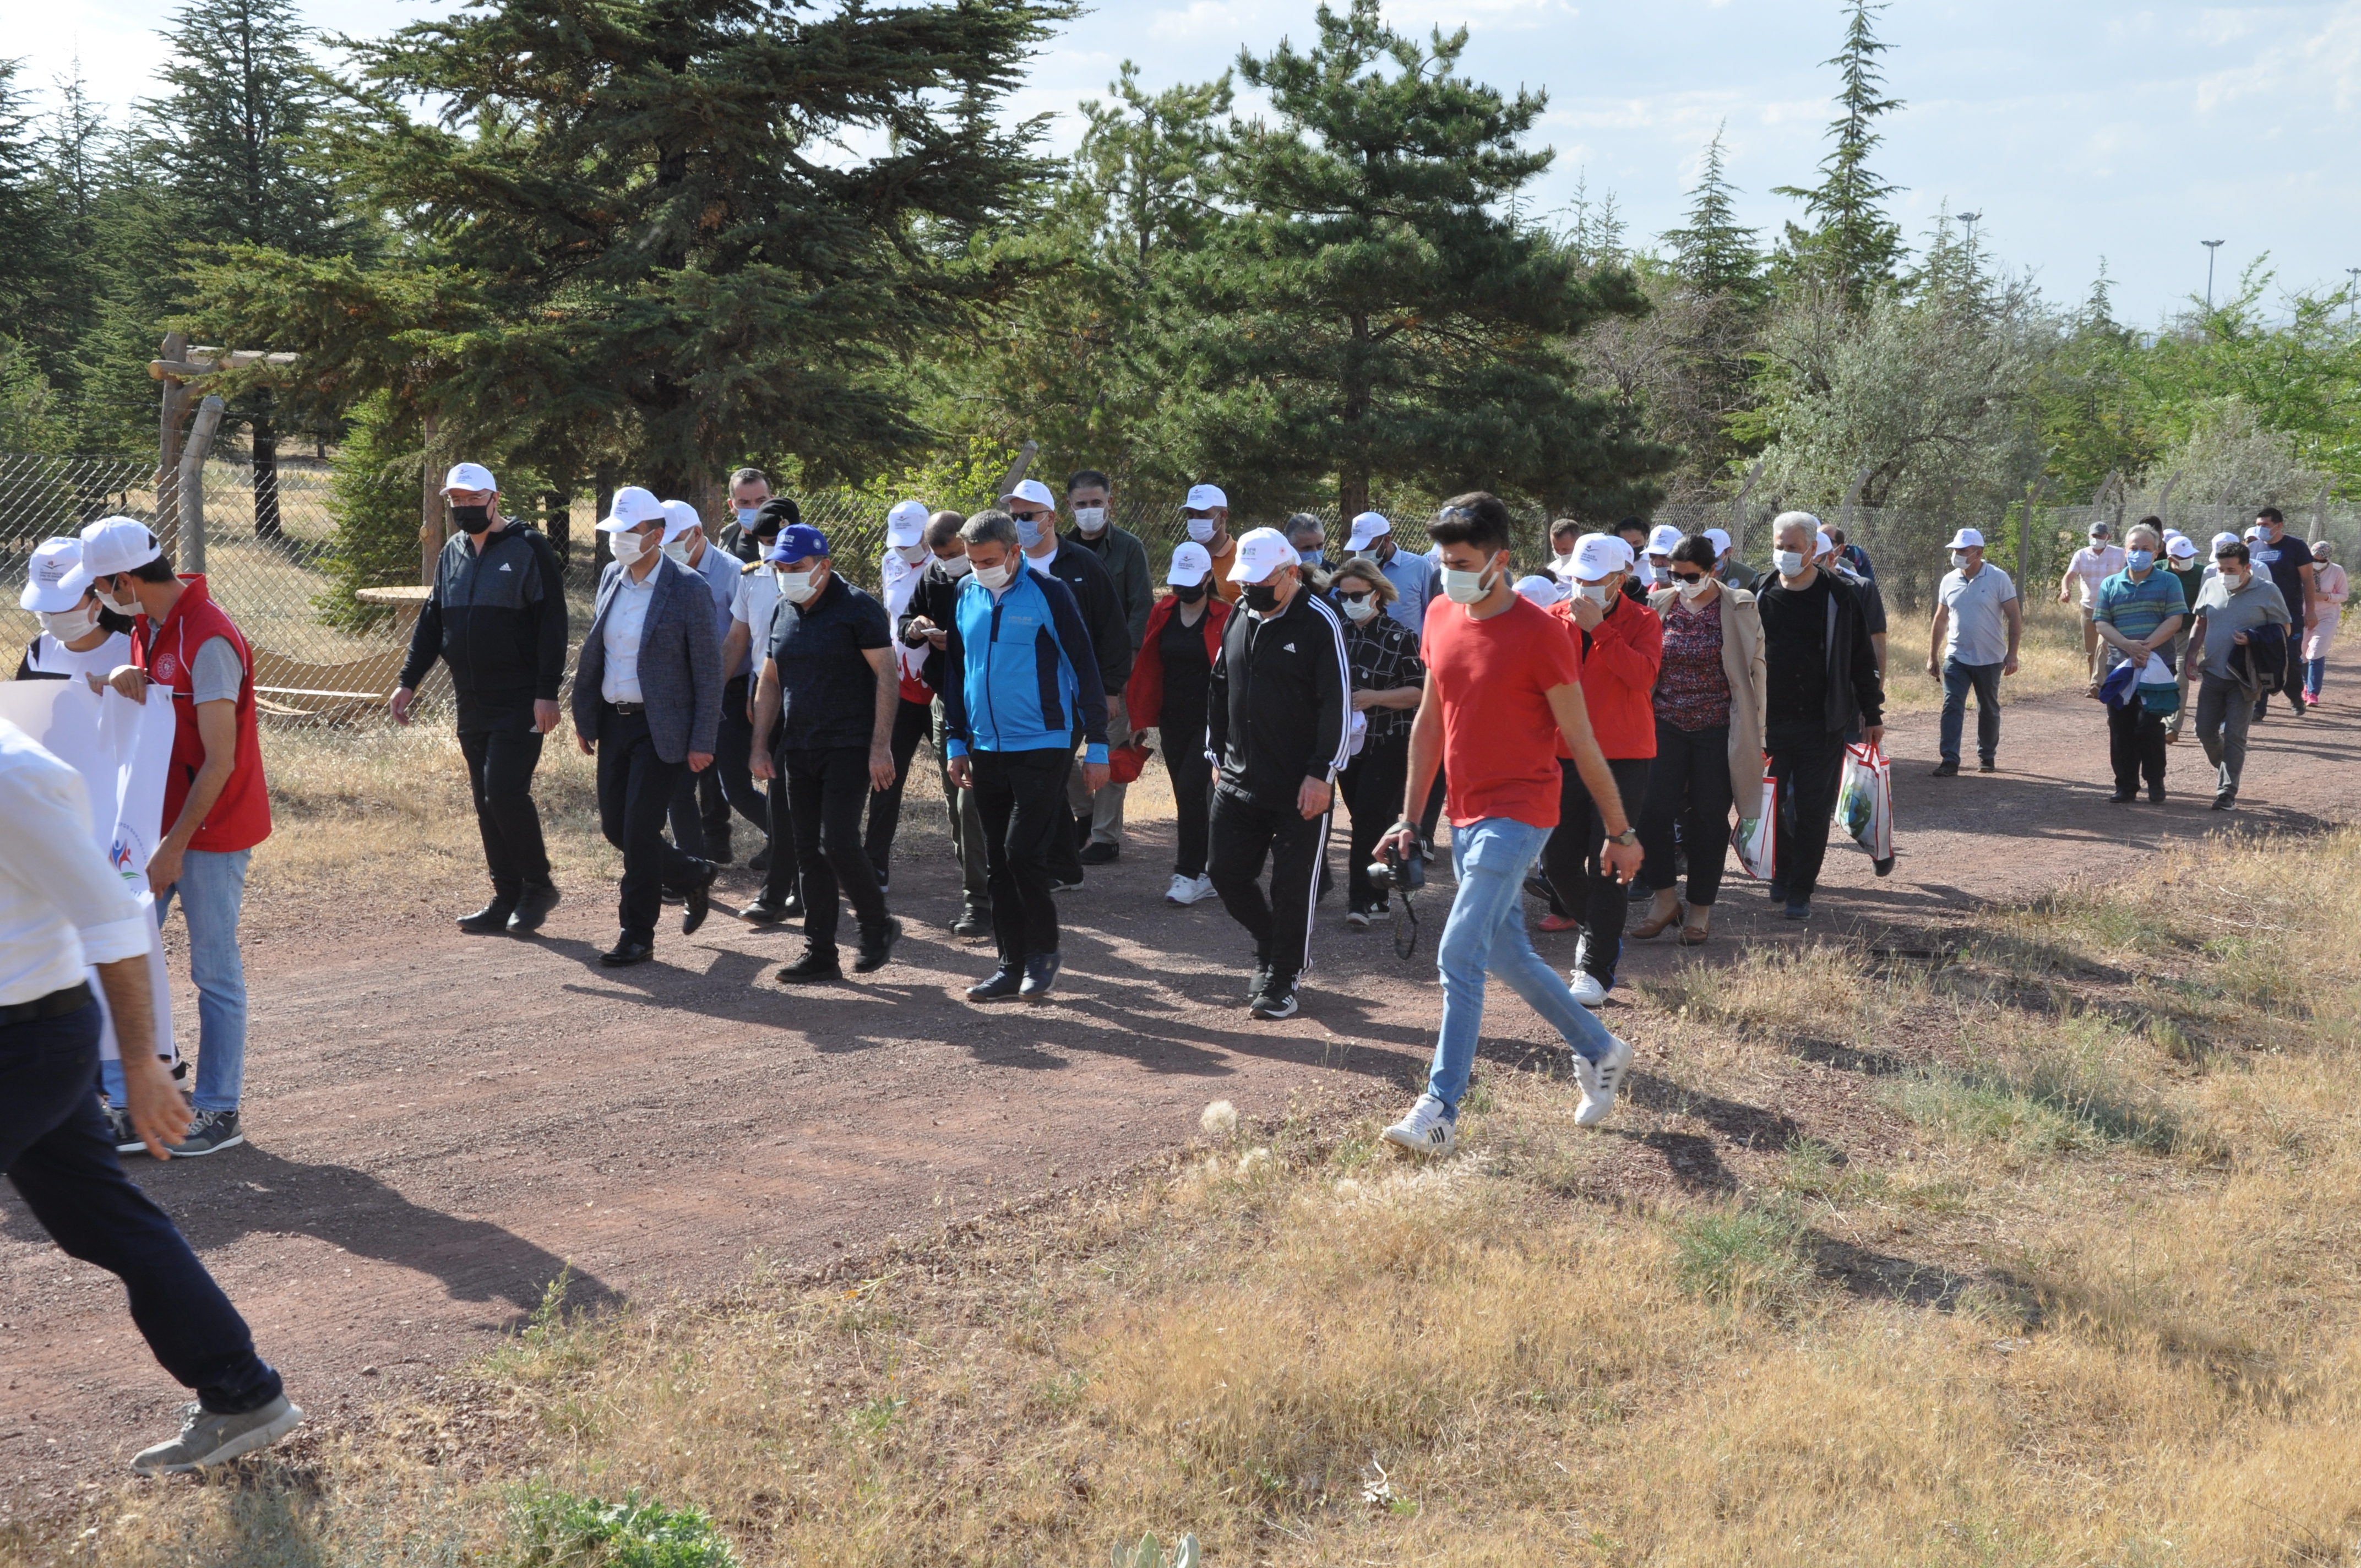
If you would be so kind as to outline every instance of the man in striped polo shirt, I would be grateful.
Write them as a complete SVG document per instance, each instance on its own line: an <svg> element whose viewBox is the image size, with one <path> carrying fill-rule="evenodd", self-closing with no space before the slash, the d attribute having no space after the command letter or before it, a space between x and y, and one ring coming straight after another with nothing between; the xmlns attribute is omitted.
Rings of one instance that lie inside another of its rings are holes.
<svg viewBox="0 0 2361 1568"><path fill-rule="evenodd" d="M2163 541L2156 529L2142 522L2126 535L2126 566L2101 582L2092 605L2092 621L2107 650L2106 667L2110 670L2126 662L2144 668L2155 660L2172 670L2172 640L2182 623L2188 604L2178 579L2158 566ZM2111 759L2114 779L2114 803L2132 803L2144 773L2150 803L2161 804L2166 798L2164 781L2167 751L2166 717L2150 711L2136 685L2129 703L2107 705Z"/></svg>

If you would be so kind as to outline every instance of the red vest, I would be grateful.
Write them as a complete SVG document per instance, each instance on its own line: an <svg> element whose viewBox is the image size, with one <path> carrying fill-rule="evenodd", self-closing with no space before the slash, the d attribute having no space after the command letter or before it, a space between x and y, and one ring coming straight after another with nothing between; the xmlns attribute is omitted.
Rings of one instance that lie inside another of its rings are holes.
<svg viewBox="0 0 2361 1568"><path fill-rule="evenodd" d="M139 616L134 643L144 649L149 676L173 692L176 729L161 824L168 834L178 820L193 781L206 758L196 718L191 661L207 641L225 637L236 652L244 670L236 706L236 758L229 780L188 845L192 850L222 852L248 849L269 837L271 826L267 789L259 753L252 649L225 614L211 602L203 575L181 575L184 591L151 639L148 617Z"/></svg>

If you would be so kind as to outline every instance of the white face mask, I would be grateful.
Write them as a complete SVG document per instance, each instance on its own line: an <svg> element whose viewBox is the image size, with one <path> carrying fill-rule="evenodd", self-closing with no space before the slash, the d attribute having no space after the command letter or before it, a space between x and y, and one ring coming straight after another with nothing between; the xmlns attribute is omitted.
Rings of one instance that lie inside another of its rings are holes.
<svg viewBox="0 0 2361 1568"><path fill-rule="evenodd" d="M1971 558L1964 551L1953 551L1950 554L1950 560L1952 566L1964 570L1970 564Z"/></svg>
<svg viewBox="0 0 2361 1568"><path fill-rule="evenodd" d="M1103 532L1106 525L1106 512L1104 507L1075 507L1072 513L1077 528L1085 534L1095 535Z"/></svg>
<svg viewBox="0 0 2361 1568"><path fill-rule="evenodd" d="M100 604L115 614L132 619L141 613L140 608L136 600L128 603L119 600L103 589L94 588L93 592Z"/></svg>
<svg viewBox="0 0 2361 1568"><path fill-rule="evenodd" d="M924 543L906 546L895 547L895 554L906 565L919 565L930 555Z"/></svg>
<svg viewBox="0 0 2361 1568"><path fill-rule="evenodd" d="M1807 560L1801 551L1779 550L1774 552L1774 565L1779 574L1784 576L1794 576L1802 574Z"/></svg>
<svg viewBox="0 0 2361 1568"><path fill-rule="evenodd" d="M817 591L813 579L816 575L813 571L793 572L781 570L774 573L781 595L791 604L799 606L808 601Z"/></svg>
<svg viewBox="0 0 2361 1568"><path fill-rule="evenodd" d="M1345 613L1357 624L1367 622L1378 612L1378 606L1373 595L1356 600L1349 599L1342 601Z"/></svg>
<svg viewBox="0 0 2361 1568"><path fill-rule="evenodd" d="M989 590L998 592L1008 585L1014 575L1014 568L1006 564L992 567L972 566L976 581Z"/></svg>
<svg viewBox="0 0 2361 1568"><path fill-rule="evenodd" d="M972 564L963 554L957 556L946 558L937 557L940 565L954 579L967 576L972 569Z"/></svg>
<svg viewBox="0 0 2361 1568"><path fill-rule="evenodd" d="M1477 602L1488 595L1498 579L1497 568L1489 568L1480 571L1460 571L1445 566L1441 568L1444 595L1453 602L1465 605Z"/></svg>
<svg viewBox="0 0 2361 1568"><path fill-rule="evenodd" d="M1215 522L1210 518L1191 518L1186 519L1186 527L1189 538L1198 543L1208 543L1213 539L1216 530Z"/></svg>
<svg viewBox="0 0 2361 1568"><path fill-rule="evenodd" d="M686 535L663 544L663 553L685 566L691 565L691 541Z"/></svg>
<svg viewBox="0 0 2361 1568"><path fill-rule="evenodd" d="M1702 598L1713 586L1713 580L1708 576L1702 576L1693 582L1682 581L1677 586L1682 601L1692 603Z"/></svg>
<svg viewBox="0 0 2361 1568"><path fill-rule="evenodd" d="M1550 569L1553 575L1565 581L1572 581L1575 574L1573 568L1574 554L1570 551L1554 555Z"/></svg>
<svg viewBox="0 0 2361 1568"><path fill-rule="evenodd" d="M1606 606L1615 594L1614 585L1609 583L1577 584L1575 588L1576 595L1596 605Z"/></svg>
<svg viewBox="0 0 2361 1568"><path fill-rule="evenodd" d="M70 643L88 635L98 627L97 611L95 606L84 605L64 612L38 612L38 619L45 631L61 643Z"/></svg>
<svg viewBox="0 0 2361 1568"><path fill-rule="evenodd" d="M651 537L629 530L613 532L610 536L613 557L617 563L627 567L637 564L651 546Z"/></svg>

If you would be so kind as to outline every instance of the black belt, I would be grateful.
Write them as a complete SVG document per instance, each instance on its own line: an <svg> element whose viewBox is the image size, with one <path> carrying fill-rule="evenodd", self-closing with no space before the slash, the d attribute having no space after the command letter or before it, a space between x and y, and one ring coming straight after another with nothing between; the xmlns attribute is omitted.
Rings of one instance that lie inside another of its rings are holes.
<svg viewBox="0 0 2361 1568"><path fill-rule="evenodd" d="M625 703L615 702L606 705L614 712L622 716L638 716L643 714L645 710L644 703L636 702Z"/></svg>
<svg viewBox="0 0 2361 1568"><path fill-rule="evenodd" d="M0 1027L66 1016L92 1004L94 999L87 981L79 981L72 985L28 1002L0 1008Z"/></svg>

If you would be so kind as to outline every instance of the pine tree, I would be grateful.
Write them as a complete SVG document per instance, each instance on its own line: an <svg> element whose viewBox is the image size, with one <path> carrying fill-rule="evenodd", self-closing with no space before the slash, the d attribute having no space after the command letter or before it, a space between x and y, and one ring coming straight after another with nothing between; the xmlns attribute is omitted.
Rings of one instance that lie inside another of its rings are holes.
<svg viewBox="0 0 2361 1568"><path fill-rule="evenodd" d="M1839 117L1828 126L1833 148L1820 164L1823 179L1816 187L1776 186L1774 193L1801 200L1818 225L1808 231L1790 222L1785 230L1790 267L1819 280L1857 309L1875 288L1892 280L1903 251L1899 226L1887 217L1883 203L1903 188L1886 183L1869 168L1868 159L1883 137L1874 126L1881 117L1905 106L1901 99L1886 96L1878 58L1890 48L1874 34L1873 19L1885 6L1864 0L1850 0L1845 43L1839 55L1825 62L1839 69Z"/></svg>
<svg viewBox="0 0 2361 1568"><path fill-rule="evenodd" d="M1736 221L1736 189L1726 180L1723 127L1719 127L1708 147L1698 181L1691 193L1687 225L1664 234L1675 275L1693 292L1709 299L1730 298L1747 307L1761 303L1765 296L1763 257L1758 243L1758 231Z"/></svg>
<svg viewBox="0 0 2361 1568"><path fill-rule="evenodd" d="M26 91L16 80L22 60L0 59L0 234L8 236L0 247L0 336L21 338L28 334L33 307L43 292L58 258L45 225L48 204Z"/></svg>
<svg viewBox="0 0 2361 1568"><path fill-rule="evenodd" d="M1477 484L1597 510L1643 503L1673 453L1638 435L1631 414L1580 389L1565 343L1601 316L1647 308L1628 269L1589 268L1568 246L1515 216L1516 199L1553 157L1524 143L1546 100L1525 91L1512 98L1455 73L1468 35L1434 33L1425 47L1386 27L1377 0L1354 0L1345 14L1321 6L1315 46L1239 57L1239 77L1268 94L1276 119L1233 126L1222 160L1225 195L1238 214L1174 268L1160 311L1172 444L1260 514L1331 486L1347 516L1364 508L1378 480L1455 489Z"/></svg>

